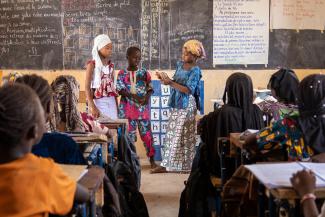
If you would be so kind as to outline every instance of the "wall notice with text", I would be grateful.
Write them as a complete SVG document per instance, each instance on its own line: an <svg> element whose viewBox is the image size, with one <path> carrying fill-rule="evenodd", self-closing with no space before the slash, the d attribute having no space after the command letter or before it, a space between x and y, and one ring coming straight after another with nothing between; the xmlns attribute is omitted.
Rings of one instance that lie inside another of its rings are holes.
<svg viewBox="0 0 325 217"><path fill-rule="evenodd" d="M217 65L238 64L242 65L255 64L268 64L269 36L269 0L214 0L213 11L213 65Z"/></svg>

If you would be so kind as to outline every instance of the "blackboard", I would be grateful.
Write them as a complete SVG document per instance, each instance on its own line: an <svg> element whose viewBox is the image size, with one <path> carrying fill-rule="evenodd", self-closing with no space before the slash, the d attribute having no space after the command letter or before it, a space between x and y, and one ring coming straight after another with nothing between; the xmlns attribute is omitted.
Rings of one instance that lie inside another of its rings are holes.
<svg viewBox="0 0 325 217"><path fill-rule="evenodd" d="M188 39L195 38L203 42L207 53L207 58L198 64L204 69L259 69L283 67L296 68L325 68L325 57L323 53L325 46L325 35L319 31L303 30L298 33L294 30L275 30L270 32L269 65L220 65L212 66L213 38L213 0L207 0L60 0L0 0L0 69L83 69L86 63L91 57L93 38L98 34L104 33L109 35L113 42L113 54L112 59L118 69L126 66L125 54L127 47L133 45L141 47L143 66L149 69L174 69L176 63L181 57L182 44Z"/></svg>
<svg viewBox="0 0 325 217"><path fill-rule="evenodd" d="M59 0L44 1L30 0L0 0L0 68L24 68L33 69L62 68L62 54L63 56L62 39L61 4Z"/></svg>
<svg viewBox="0 0 325 217"><path fill-rule="evenodd" d="M174 68L177 61L181 59L182 45L189 39L193 39L194 38L200 40L204 45L208 54L212 54L212 28L213 22L212 18L213 0L207 0L203 1L197 0L144 0L142 4L142 48L143 62L144 66L150 69L157 69L155 68L167 69ZM207 55L210 57L199 63L202 68L212 68L212 59L211 55Z"/></svg>

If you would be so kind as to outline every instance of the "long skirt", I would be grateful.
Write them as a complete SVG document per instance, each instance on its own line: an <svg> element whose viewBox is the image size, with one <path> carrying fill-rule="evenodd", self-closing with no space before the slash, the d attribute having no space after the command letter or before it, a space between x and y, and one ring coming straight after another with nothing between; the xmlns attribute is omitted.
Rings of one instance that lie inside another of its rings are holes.
<svg viewBox="0 0 325 217"><path fill-rule="evenodd" d="M94 99L94 102L99 111L100 111L101 115L103 115L112 119L117 119L117 106L116 101L114 96L110 96L112 97L105 97L97 99Z"/></svg>
<svg viewBox="0 0 325 217"><path fill-rule="evenodd" d="M172 108L170 116L168 123L166 136L165 143L163 148L162 157L162 161L161 166L165 167L167 171L182 172L189 172L191 169L192 162L194 158L195 151L196 137L196 122L195 118L197 111L195 100L193 96L190 96L189 101L189 106L185 109L178 109Z"/></svg>

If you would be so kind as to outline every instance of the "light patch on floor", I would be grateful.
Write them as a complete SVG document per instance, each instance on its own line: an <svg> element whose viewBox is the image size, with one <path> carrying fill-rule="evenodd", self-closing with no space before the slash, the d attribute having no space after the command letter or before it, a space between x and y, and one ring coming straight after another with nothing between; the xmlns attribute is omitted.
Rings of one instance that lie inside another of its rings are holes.
<svg viewBox="0 0 325 217"><path fill-rule="evenodd" d="M149 174L150 168L148 162L141 160L142 168L142 177L141 192L143 193L149 212L150 217L178 217L179 203L180 195L184 188L184 181L188 179L189 174L177 174L173 173L161 174Z"/></svg>

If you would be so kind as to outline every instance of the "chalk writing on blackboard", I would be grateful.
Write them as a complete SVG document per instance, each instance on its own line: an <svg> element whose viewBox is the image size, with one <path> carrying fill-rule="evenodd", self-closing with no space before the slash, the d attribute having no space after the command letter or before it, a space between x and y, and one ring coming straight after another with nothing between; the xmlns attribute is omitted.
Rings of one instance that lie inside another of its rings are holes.
<svg viewBox="0 0 325 217"><path fill-rule="evenodd" d="M61 11L60 0L47 1L27 0L1 0L0 5L0 57L3 61L0 62L1 67L11 66L10 67L20 66L23 68L39 68L40 66L45 69L54 67L58 68L62 68L62 61L56 61L54 58L53 53L57 53L62 54L62 47L61 20L63 15Z"/></svg>

